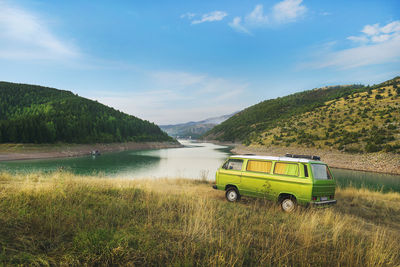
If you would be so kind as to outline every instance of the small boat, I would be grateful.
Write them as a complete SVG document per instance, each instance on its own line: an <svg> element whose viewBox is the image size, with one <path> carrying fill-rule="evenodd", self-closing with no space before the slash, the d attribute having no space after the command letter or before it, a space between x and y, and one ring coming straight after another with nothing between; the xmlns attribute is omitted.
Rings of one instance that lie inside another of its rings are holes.
<svg viewBox="0 0 400 267"><path fill-rule="evenodd" d="M94 156L100 156L101 154L99 150L93 150L92 152L91 150L91 155Z"/></svg>

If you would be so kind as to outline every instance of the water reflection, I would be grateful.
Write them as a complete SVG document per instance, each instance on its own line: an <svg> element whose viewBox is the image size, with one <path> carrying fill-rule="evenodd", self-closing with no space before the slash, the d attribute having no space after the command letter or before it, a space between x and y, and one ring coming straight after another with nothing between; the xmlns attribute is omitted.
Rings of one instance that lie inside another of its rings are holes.
<svg viewBox="0 0 400 267"><path fill-rule="evenodd" d="M114 177L136 178L149 177L176 177L199 178L213 179L215 175L215 171L222 163L227 156L227 147L208 143L200 143L184 140L180 142L186 147L182 148L163 149L140 151L126 151L113 153L109 153L96 157L91 156L70 158L49 159L0 162L0 169L14 173L19 172L30 172L34 171L49 172L61 169L72 172L76 174L89 175L95 175L101 173L107 176Z"/></svg>

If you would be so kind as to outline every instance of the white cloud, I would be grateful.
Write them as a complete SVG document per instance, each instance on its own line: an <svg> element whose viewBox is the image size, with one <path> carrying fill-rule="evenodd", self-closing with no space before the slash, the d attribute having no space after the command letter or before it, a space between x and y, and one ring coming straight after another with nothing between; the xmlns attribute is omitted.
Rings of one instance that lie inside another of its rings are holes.
<svg viewBox="0 0 400 267"><path fill-rule="evenodd" d="M364 36L350 36L346 38L349 40L355 42L363 43L368 42L368 38Z"/></svg>
<svg viewBox="0 0 400 267"><path fill-rule="evenodd" d="M380 31L387 34L390 33L396 32L400 32L400 21L395 21L393 22L392 22L380 28Z"/></svg>
<svg viewBox="0 0 400 267"><path fill-rule="evenodd" d="M250 31L241 24L241 19L242 21L241 17L235 17L232 22L231 21L228 25L236 30L236 31L248 34L251 34Z"/></svg>
<svg viewBox="0 0 400 267"><path fill-rule="evenodd" d="M388 41L391 37L391 35L387 34L382 34L380 35L372 36L371 41L377 43Z"/></svg>
<svg viewBox="0 0 400 267"><path fill-rule="evenodd" d="M302 6L302 0L283 0L273 6L271 12L264 14L264 7L260 4L255 6L253 10L248 14L244 18L244 22L242 22L242 18L239 16L235 17L229 24L232 28L239 32L251 34L250 29L261 27L271 27L283 24L294 22L301 17L306 13L307 9L303 4Z"/></svg>
<svg viewBox="0 0 400 267"><path fill-rule="evenodd" d="M206 22L220 21L224 19L228 14L226 12L222 11L212 11L214 12L207 13L202 15L202 18L198 20L194 20L190 23L194 24L198 24Z"/></svg>
<svg viewBox="0 0 400 267"><path fill-rule="evenodd" d="M370 65L381 64L400 61L400 21L395 21L381 27L379 24L367 25L361 30L362 35L358 36L351 36L346 38L355 43L357 46L349 48L335 51L333 48L321 50L316 56L318 59L311 63L305 65L317 68L335 67L343 69L353 68Z"/></svg>
<svg viewBox="0 0 400 267"><path fill-rule="evenodd" d="M361 32L365 33L367 35L374 35L378 33L379 33L379 24L375 24L373 25L366 25Z"/></svg>
<svg viewBox="0 0 400 267"><path fill-rule="evenodd" d="M346 39L348 39L357 42L361 40L366 43L380 43L388 41L395 37L400 35L400 21L394 21L386 25L381 27L379 23L371 25L366 25L361 31L363 34L359 36L351 36Z"/></svg>
<svg viewBox="0 0 400 267"><path fill-rule="evenodd" d="M245 20L247 24L251 25L255 25L257 26L267 24L269 21L268 17L265 15L264 14L263 9L263 5L256 5L256 6L252 12L245 17Z"/></svg>
<svg viewBox="0 0 400 267"><path fill-rule="evenodd" d="M276 22L282 23L286 23L296 21L296 19L304 15L307 10L307 9L304 5L300 5L302 4L302 0L284 0L284 1L277 3L273 8L273 15Z"/></svg>
<svg viewBox="0 0 400 267"><path fill-rule="evenodd" d="M7 59L52 59L69 58L79 56L76 48L57 38L49 29L45 22L35 14L9 4L5 1L0 1L0 58Z"/></svg>

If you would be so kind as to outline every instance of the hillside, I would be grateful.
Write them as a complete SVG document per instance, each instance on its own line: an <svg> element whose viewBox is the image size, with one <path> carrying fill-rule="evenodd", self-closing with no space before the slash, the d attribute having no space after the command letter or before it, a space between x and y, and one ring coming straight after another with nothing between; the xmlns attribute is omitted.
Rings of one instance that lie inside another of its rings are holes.
<svg viewBox="0 0 400 267"><path fill-rule="evenodd" d="M310 112L293 116L291 118L283 120L273 128L259 134L251 139L250 142L265 145L281 145L288 146L293 143L296 145L304 145L308 147L327 148L333 148L347 152L375 152L383 150L387 152L400 152L400 133L399 129L400 117L400 90L397 86L400 80L400 77L377 86L369 89L369 90L326 102L324 106L317 108Z"/></svg>
<svg viewBox="0 0 400 267"><path fill-rule="evenodd" d="M217 117L209 118L201 121L184 123L180 124L170 125L160 125L160 128L171 136L177 138L177 137L182 138L190 138L195 139L199 137L204 134L215 126L221 123L234 115L236 113L232 113L234 114L225 115Z"/></svg>
<svg viewBox="0 0 400 267"><path fill-rule="evenodd" d="M400 111L400 76L396 78L374 86L361 86L331 87L312 90L303 92L280 98L265 101L249 108L237 114L230 119L219 125L206 134L206 138L224 140L239 140L246 144L266 146L274 145L283 146L295 146L325 148L332 148L348 152L376 152L382 150L393 152L400 152L400 137L399 133Z"/></svg>
<svg viewBox="0 0 400 267"><path fill-rule="evenodd" d="M123 113L99 103L76 95L71 92L41 86L0 82L0 143L52 143L56 142L75 143L103 143L133 141L167 141L171 140L157 125Z"/></svg>

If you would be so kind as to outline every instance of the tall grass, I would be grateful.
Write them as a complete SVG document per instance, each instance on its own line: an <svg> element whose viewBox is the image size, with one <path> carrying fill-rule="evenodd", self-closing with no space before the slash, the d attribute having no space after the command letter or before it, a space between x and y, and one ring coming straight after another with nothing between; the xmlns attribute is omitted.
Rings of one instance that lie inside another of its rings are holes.
<svg viewBox="0 0 400 267"><path fill-rule="evenodd" d="M106 265L110 264L135 265L165 265L169 266L192 265L230 266L253 265L286 265L307 266L312 265L383 266L400 264L400 193L383 194L362 189L339 189L337 193L338 205L325 209L301 209L292 214L283 214L275 204L261 199L244 198L242 202L233 204L225 201L223 192L212 190L208 182L183 179L125 180L75 176L64 171L50 174L38 173L23 175L0 174L0 264L59 265Z"/></svg>

